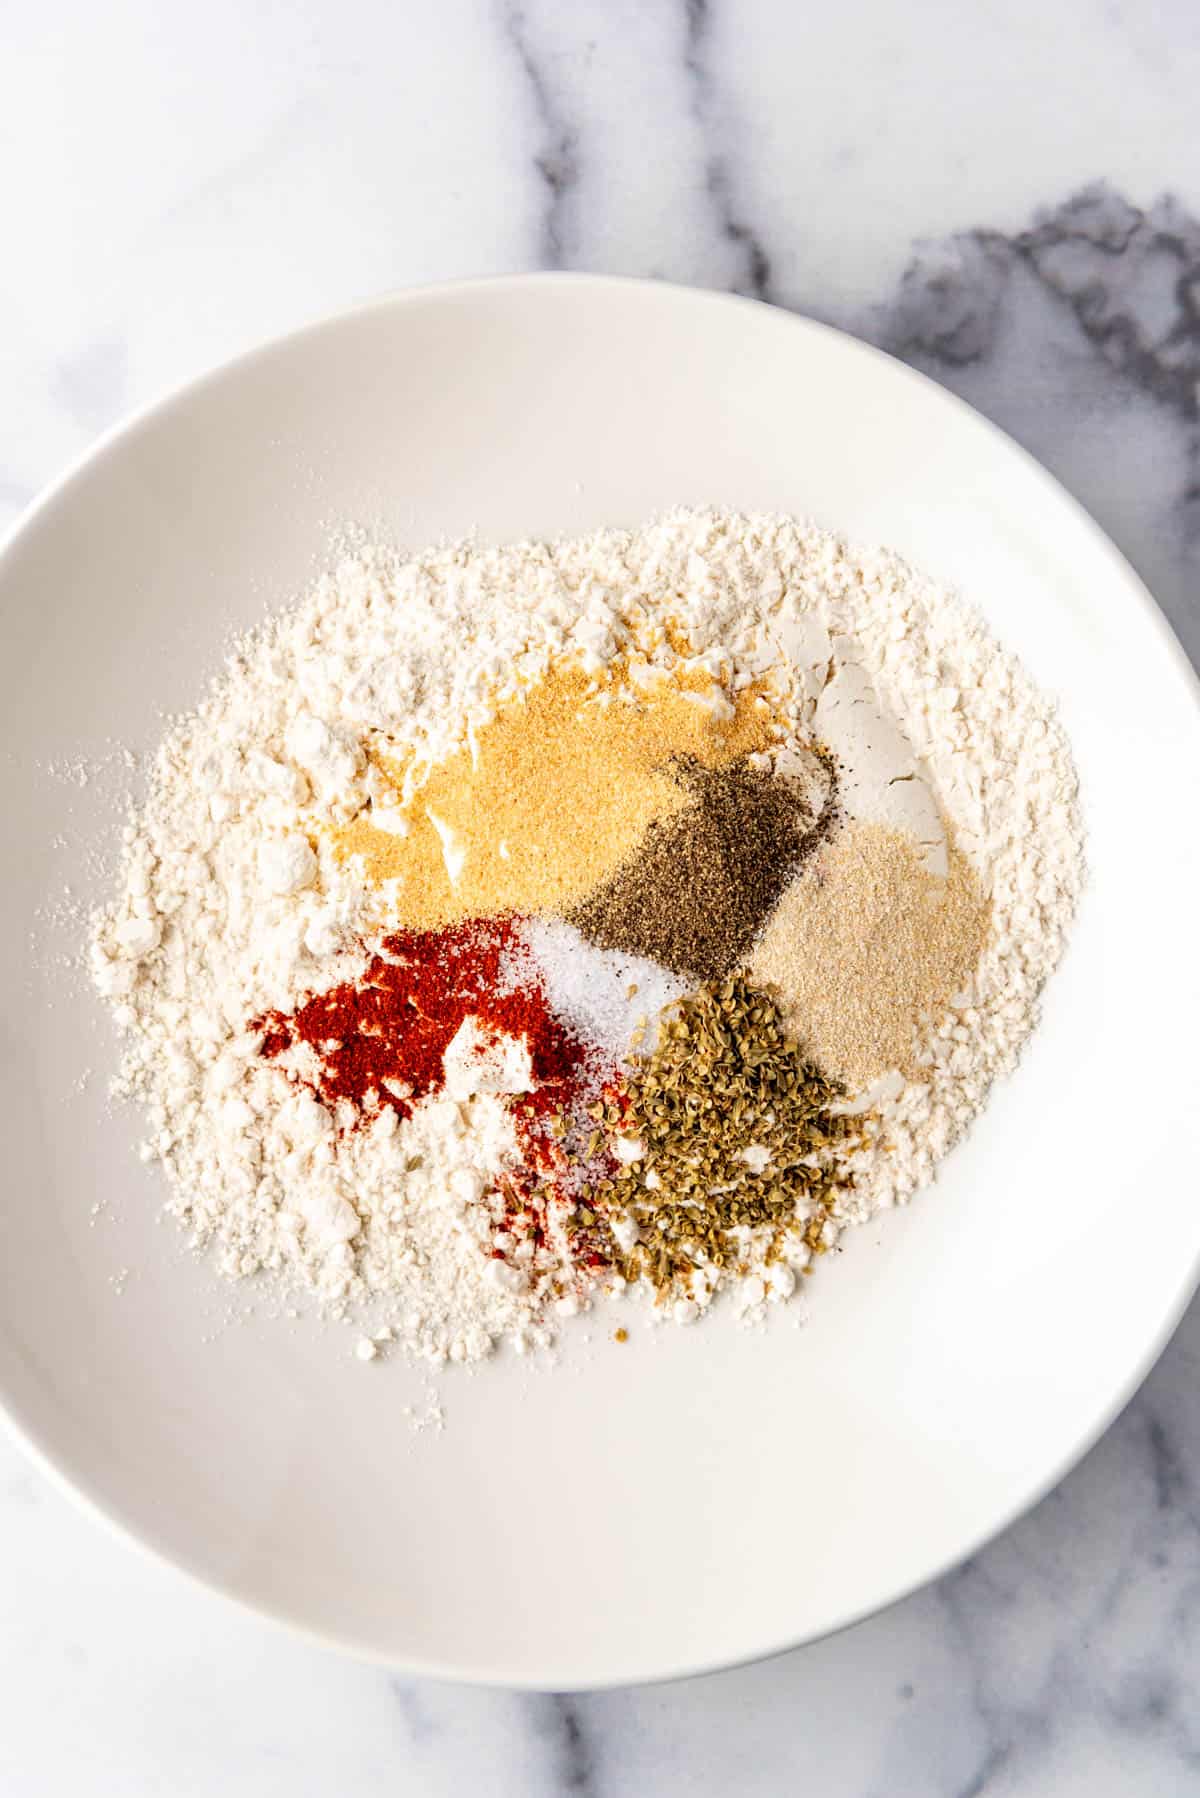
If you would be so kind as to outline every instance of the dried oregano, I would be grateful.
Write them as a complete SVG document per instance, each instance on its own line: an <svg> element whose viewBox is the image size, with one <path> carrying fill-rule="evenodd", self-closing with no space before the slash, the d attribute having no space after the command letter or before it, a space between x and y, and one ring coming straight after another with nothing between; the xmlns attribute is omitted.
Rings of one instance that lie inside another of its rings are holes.
<svg viewBox="0 0 1200 1798"><path fill-rule="evenodd" d="M660 1294L689 1294L698 1264L736 1272L744 1264L750 1235L770 1260L803 1241L821 1253L825 1221L840 1192L852 1184L847 1158L862 1142L868 1119L836 1109L846 1092L822 1074L788 1035L776 1000L739 973L703 987L665 1012L653 1053L634 1058L623 1102L595 1108L618 1169L594 1189L594 1229L610 1239L602 1245L626 1279L648 1278ZM641 1148L638 1159L622 1165L620 1152L634 1139Z"/></svg>

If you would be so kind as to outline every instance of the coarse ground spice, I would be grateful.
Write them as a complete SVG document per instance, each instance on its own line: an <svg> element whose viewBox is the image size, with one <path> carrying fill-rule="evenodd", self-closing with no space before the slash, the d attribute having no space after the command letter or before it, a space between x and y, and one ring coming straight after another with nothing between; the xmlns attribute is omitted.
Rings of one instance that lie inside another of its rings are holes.
<svg viewBox="0 0 1200 1798"><path fill-rule="evenodd" d="M612 1236L611 1256L627 1279L646 1278L663 1296L705 1300L719 1274L745 1272L752 1238L756 1266L782 1258L800 1266L825 1247L825 1222L840 1193L853 1184L847 1160L872 1132L874 1119L837 1110L844 1091L820 1072L792 1039L774 1000L740 973L680 1001L660 1030L658 1046L650 1056L636 1059L622 1101L600 1109L614 1158L632 1138L640 1152L597 1186L595 1201ZM620 1247L622 1222L636 1227L637 1239L623 1252Z"/></svg>
<svg viewBox="0 0 1200 1798"><path fill-rule="evenodd" d="M947 876L930 873L914 839L879 824L847 821L790 884L748 961L754 979L775 990L789 1029L822 1066L851 1089L860 1091L894 1068L911 1080L924 1078L920 1043L967 984L985 943L992 909L965 857L950 844Z"/></svg>
<svg viewBox="0 0 1200 1798"><path fill-rule="evenodd" d="M817 812L805 784L739 762L711 769L692 759L676 758L670 769L678 791L688 798L685 808L654 819L633 853L611 877L570 914L570 922L598 946L643 956L698 981L719 980L742 958L794 872L826 836L835 816L836 788L831 767L822 808Z"/></svg>
<svg viewBox="0 0 1200 1798"><path fill-rule="evenodd" d="M389 914L406 927L428 929L475 916L562 911L598 885L634 848L654 820L684 809L688 796L666 769L671 760L684 755L700 766L719 767L773 742L780 732L767 681L746 685L731 701L704 667L632 681L619 661L604 677L589 677L576 665L561 661L527 692L501 705L470 746L430 770L407 806L400 806L406 767L381 759L376 771L392 783L408 834L378 829L369 813L331 832L335 854L343 860L358 856L370 882L395 881Z"/></svg>

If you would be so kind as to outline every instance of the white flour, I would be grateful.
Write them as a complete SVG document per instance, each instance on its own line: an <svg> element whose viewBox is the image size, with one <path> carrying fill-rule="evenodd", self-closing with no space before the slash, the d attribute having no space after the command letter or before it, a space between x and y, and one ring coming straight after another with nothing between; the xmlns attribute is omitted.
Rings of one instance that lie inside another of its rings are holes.
<svg viewBox="0 0 1200 1798"><path fill-rule="evenodd" d="M95 922L92 969L128 1042L118 1090L141 1103L147 1124L143 1155L164 1165L171 1209L231 1277L267 1271L313 1288L332 1309L378 1297L403 1345L434 1360L478 1358L500 1338L533 1345L582 1301L563 1243L549 1242L518 1266L489 1259L494 1224L481 1197L518 1152L503 1094L521 1090L519 1059L488 1066L466 1043L452 1088L400 1124L389 1110L362 1130L294 1086L281 1063L262 1060L249 1020L360 975L380 934L383 898L309 840L321 825L348 822L375 793L363 749L378 733L434 763L472 737L501 699L569 650L598 668L650 625L652 659L673 660L660 621L675 618L709 666L742 684L783 646L797 664L795 703L811 718L843 662L907 739L923 779L993 899L993 927L972 988L930 1034L928 1082L901 1084L886 1108L886 1145L864 1158L842 1221L856 1221L911 1195L962 1131L1035 1022L1039 989L1059 957L1081 882L1081 834L1070 755L1050 707L969 610L889 554L851 552L834 537L787 520L679 511L633 535L613 531L562 544L438 550L407 560L376 551L347 560L302 603L242 640L203 706L174 726L155 759L145 805L126 829L120 894ZM637 1011L673 995L661 970L576 965L561 926L537 924L551 995L576 1022L591 1007L593 1036L615 1045ZM784 1289L755 1277L739 1296L753 1314ZM647 987L640 1002L622 997L626 982Z"/></svg>

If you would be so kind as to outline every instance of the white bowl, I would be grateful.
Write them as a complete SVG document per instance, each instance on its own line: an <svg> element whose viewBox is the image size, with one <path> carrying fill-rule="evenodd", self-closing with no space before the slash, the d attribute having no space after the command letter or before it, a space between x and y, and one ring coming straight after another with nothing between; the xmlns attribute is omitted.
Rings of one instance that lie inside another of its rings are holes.
<svg viewBox="0 0 1200 1798"><path fill-rule="evenodd" d="M432 1674L564 1688L674 1675L773 1651L837 1628L943 1571L1016 1516L1092 1442L1150 1367L1193 1289L1200 1257L1200 1111L1194 1102L1197 708L1194 680L1157 610L1120 556L1056 483L997 431L923 378L834 331L751 303L655 285L591 278L526 277L403 294L268 345L187 389L108 439L31 513L0 560L5 643L0 704L7 877L3 891L3 1256L0 1260L0 1391L24 1440L76 1490L129 1534L228 1595L343 1647ZM968 594L1060 703L1082 774L1092 876L1074 937L1028 1054L931 1191L854 1239L811 1282L811 1323L749 1335L721 1316L696 1329L651 1331L632 1310L628 1345L611 1341L612 1317L571 1324L560 1367L531 1370L509 1358L437 1378L447 1430L414 1432L401 1408L421 1404L422 1376L398 1363L361 1365L349 1335L306 1320L224 1318L230 1295L157 1216L164 1191L133 1153L139 1122L105 1100L116 1052L100 1010L64 957L78 945L77 906L106 890L94 857L115 843L124 776L113 744L153 748L166 710L194 704L230 630L303 589L327 554L329 528L353 518L413 545L474 529L493 540L639 521L680 501L805 514L862 542L888 544ZM83 786L68 777L78 758L101 769Z"/></svg>

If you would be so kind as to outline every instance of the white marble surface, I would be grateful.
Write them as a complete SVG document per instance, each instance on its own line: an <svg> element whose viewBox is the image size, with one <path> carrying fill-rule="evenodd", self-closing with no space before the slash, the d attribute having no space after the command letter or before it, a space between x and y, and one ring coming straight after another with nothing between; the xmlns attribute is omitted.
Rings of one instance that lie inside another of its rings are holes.
<svg viewBox="0 0 1200 1798"><path fill-rule="evenodd" d="M413 0L112 1L10 2L0 21L0 525L114 418L253 339L395 284L550 265L645 274L748 292L843 323L918 362L1015 433L1088 504L1149 581L1194 656L1200 655L1200 16L1191 0L1079 0L808 6L781 0ZM813 1793L825 1798L990 1797L1200 1793L1200 1420L1195 1403L1200 1311L1195 1306L1136 1401L1062 1488L961 1572L841 1637L761 1666L686 1684L567 1700L430 1687L336 1659L236 1612L107 1537L0 1440L0 1794L440 1794Z"/></svg>

